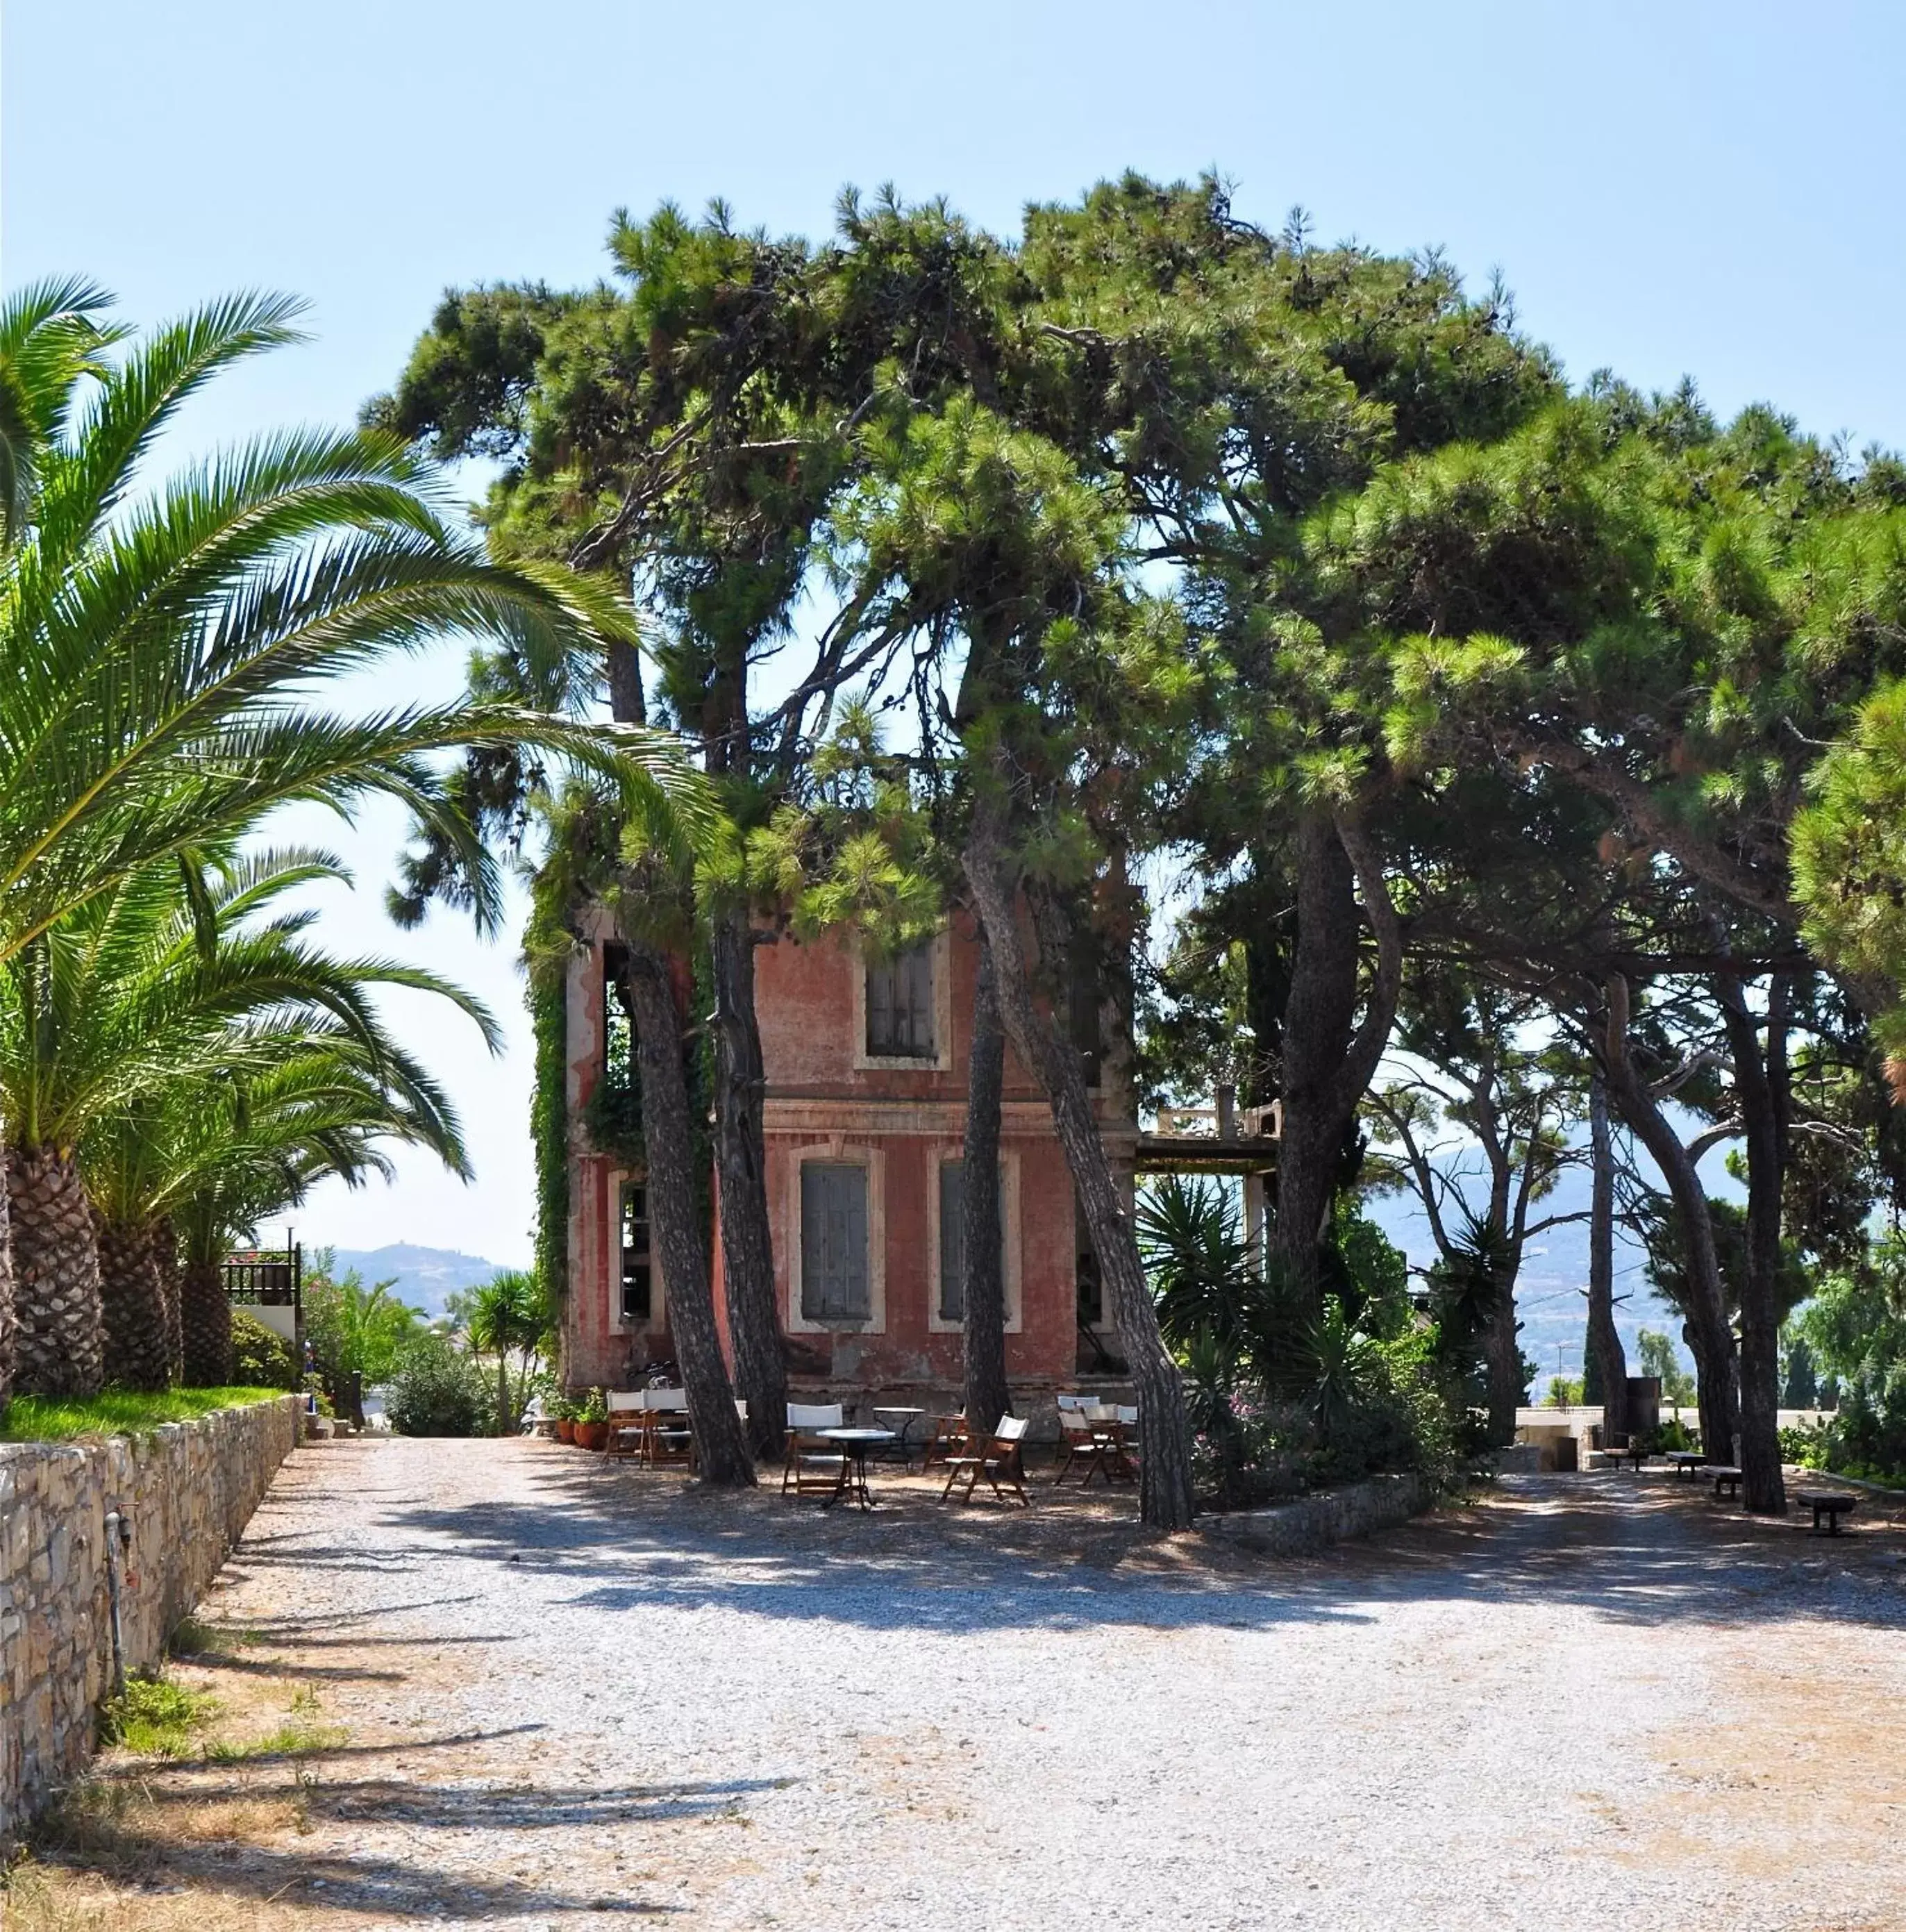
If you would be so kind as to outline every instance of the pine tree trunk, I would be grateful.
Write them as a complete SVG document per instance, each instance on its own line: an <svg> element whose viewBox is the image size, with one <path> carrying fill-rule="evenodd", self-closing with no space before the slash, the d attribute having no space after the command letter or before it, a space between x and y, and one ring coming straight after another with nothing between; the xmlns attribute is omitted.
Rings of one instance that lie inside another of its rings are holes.
<svg viewBox="0 0 1906 1932"><path fill-rule="evenodd" d="M1524 1390L1512 1280L1491 1284L1492 1311L1485 1332L1485 1354L1488 1384L1489 1441L1493 1446L1503 1446L1515 1442L1518 1410Z"/></svg>
<svg viewBox="0 0 1906 1932"><path fill-rule="evenodd" d="M1005 1358L1005 1312L1000 1204L999 1147L1005 1040L996 993L996 974L989 941L982 927L969 1066L969 1086L963 1150L962 1231L964 1262L962 1323L965 1414L975 1429L990 1432L1011 1408ZM930 1283L929 1293L938 1293L938 1283Z"/></svg>
<svg viewBox="0 0 1906 1932"><path fill-rule="evenodd" d="M167 1308L150 1226L146 1222L119 1222L96 1214L95 1234L100 1280L104 1376L107 1386L142 1392L162 1391L171 1384L171 1370Z"/></svg>
<svg viewBox="0 0 1906 1932"><path fill-rule="evenodd" d="M718 1486L749 1486L755 1481L754 1461L741 1426L716 1325L695 1177L694 1126L683 1066L682 1030L667 957L625 935L629 962L627 983L641 1073L648 1202L672 1336L682 1372L704 1481Z"/></svg>
<svg viewBox="0 0 1906 1932"><path fill-rule="evenodd" d="M180 1279L183 1386L198 1388L215 1388L230 1385L235 1372L230 1307L219 1262L188 1256Z"/></svg>
<svg viewBox="0 0 1906 1932"><path fill-rule="evenodd" d="M1306 1305L1316 1306L1322 1290L1321 1252L1344 1157L1345 1139L1389 1039L1401 988L1401 936L1377 858L1357 820L1312 810L1301 819L1294 847L1298 923L1281 1040L1281 1126L1276 1174L1277 1208L1269 1247L1283 1281ZM1362 932L1366 919L1377 940L1377 969L1362 993L1363 1018L1357 1020Z"/></svg>
<svg viewBox="0 0 1906 1932"><path fill-rule="evenodd" d="M1748 1009L1739 980L1728 976L1716 982L1732 1060L1736 1091L1743 1118L1749 1181L1746 1274L1740 1291L1740 1454L1743 1505L1751 1512L1784 1516L1787 1504L1779 1438L1781 1232L1785 1162L1785 980L1776 978L1770 1000L1768 1047L1764 1059L1758 1025Z"/></svg>
<svg viewBox="0 0 1906 1932"><path fill-rule="evenodd" d="M0 1423L4 1422L13 1394L16 1361L16 1326L15 1312L14 1276L10 1222L10 1204L4 1163L0 1161Z"/></svg>
<svg viewBox="0 0 1906 1932"><path fill-rule="evenodd" d="M161 1216L149 1223L148 1234L154 1264L164 1299L167 1339L169 1379L172 1386L182 1384L184 1372L181 1282L177 1235L170 1219Z"/></svg>
<svg viewBox="0 0 1906 1932"><path fill-rule="evenodd" d="M1140 1436L1140 1478L1141 1517L1148 1525L1169 1531L1188 1527L1194 1510L1188 1428L1179 1370L1162 1342L1130 1214L1113 1174L1092 1108L1078 1053L1036 1006L1010 898L1002 878L999 832L984 801L975 812L963 860L967 879L992 950L1002 1022L1007 1036L1046 1094L1098 1256L1121 1344L1137 1392Z"/></svg>
<svg viewBox="0 0 1906 1932"><path fill-rule="evenodd" d="M1626 1035L1629 1004L1626 982L1618 978L1611 980L1608 1042L1604 1063L1611 1101L1663 1173L1680 1224L1687 1257L1689 1306L1685 1312L1684 1336L1695 1359L1698 1381L1698 1400L1704 1454L1716 1460L1731 1460L1739 1414L1734 1342L1728 1323L1712 1219L1704 1186L1689 1154L1629 1055Z"/></svg>
<svg viewBox="0 0 1906 1932"><path fill-rule="evenodd" d="M766 1182L763 1112L766 1081L754 998L754 935L744 910L719 913L714 921L712 958L715 996L715 1140L724 1285L736 1387L748 1406L748 1436L754 1455L771 1460L781 1455L785 1438L787 1390L786 1354L777 1304Z"/></svg>
<svg viewBox="0 0 1906 1932"><path fill-rule="evenodd" d="M1608 1444L1628 1432L1625 1352L1614 1316L1614 1168L1608 1097L1605 1081L1598 1072L1590 1081L1590 1112L1592 1172L1586 1370L1592 1366L1597 1385L1596 1394L1585 1393L1585 1400L1600 1400L1603 1411L1604 1442Z"/></svg>
<svg viewBox="0 0 1906 1932"><path fill-rule="evenodd" d="M83 1399L98 1394L103 1382L100 1272L91 1208L75 1160L52 1148L9 1148L7 1156L16 1316L16 1388L19 1394Z"/></svg>

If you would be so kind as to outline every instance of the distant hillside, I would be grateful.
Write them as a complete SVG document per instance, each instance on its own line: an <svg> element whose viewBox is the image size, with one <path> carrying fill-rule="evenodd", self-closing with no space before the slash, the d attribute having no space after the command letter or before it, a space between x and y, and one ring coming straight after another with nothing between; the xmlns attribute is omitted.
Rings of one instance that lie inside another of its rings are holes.
<svg viewBox="0 0 1906 1932"><path fill-rule="evenodd" d="M433 1317L442 1314L449 1295L484 1284L499 1270L500 1264L460 1252L400 1243L388 1245L368 1252L337 1249L334 1264L339 1274L354 1268L367 1285L394 1280L396 1298Z"/></svg>

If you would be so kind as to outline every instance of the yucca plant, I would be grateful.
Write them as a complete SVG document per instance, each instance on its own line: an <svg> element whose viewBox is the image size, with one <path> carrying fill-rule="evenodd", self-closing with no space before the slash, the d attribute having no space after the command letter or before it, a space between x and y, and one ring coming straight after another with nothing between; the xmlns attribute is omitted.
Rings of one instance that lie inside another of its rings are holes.
<svg viewBox="0 0 1906 1932"><path fill-rule="evenodd" d="M370 790L398 796L450 850L478 897L496 896L495 862L448 796L427 754L446 746L540 746L582 760L627 788L652 820L689 842L706 820L706 790L664 737L628 726L610 730L480 697L439 706L346 717L313 702L314 683L460 630L502 642L526 662L567 661L607 636L634 635L627 608L606 585L544 566L496 566L433 502L429 472L394 440L370 433L301 430L261 438L199 465L142 499L134 493L139 466L181 404L212 377L247 357L295 339L295 304L280 297L237 296L203 308L134 344L107 322L108 298L86 283L41 283L0 305L0 967L45 939L73 911L144 867L248 829L280 802L317 800L340 806ZM0 1262L0 1411L11 1388L13 1281ZM55 1258L32 1292L67 1294ZM21 1179L59 1196L60 1179L30 1166Z"/></svg>

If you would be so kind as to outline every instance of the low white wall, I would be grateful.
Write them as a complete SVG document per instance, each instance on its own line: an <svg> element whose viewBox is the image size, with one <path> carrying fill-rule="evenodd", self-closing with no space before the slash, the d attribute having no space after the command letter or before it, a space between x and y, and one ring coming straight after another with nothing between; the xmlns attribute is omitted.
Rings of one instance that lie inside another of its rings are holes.
<svg viewBox="0 0 1906 1932"><path fill-rule="evenodd" d="M157 1666L169 1633L193 1606L223 1564L297 1438L301 1397L292 1395L161 1428L148 1436L88 1443L0 1444L0 1844L84 1765L93 1748L97 1706L109 1687L112 1662L105 1517L115 1510L130 1523L132 1543L121 1563L121 1628L124 1669L130 1674Z"/></svg>

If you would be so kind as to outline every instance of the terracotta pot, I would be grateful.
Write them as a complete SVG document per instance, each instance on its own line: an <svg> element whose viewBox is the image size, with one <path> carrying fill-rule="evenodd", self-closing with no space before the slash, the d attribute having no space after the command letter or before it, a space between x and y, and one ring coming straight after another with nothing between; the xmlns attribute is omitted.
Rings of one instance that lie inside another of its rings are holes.
<svg viewBox="0 0 1906 1932"><path fill-rule="evenodd" d="M591 1450L601 1451L606 1448L609 1437L609 1425L606 1420L588 1422L578 1421L574 1426L574 1439L577 1444Z"/></svg>
<svg viewBox="0 0 1906 1932"><path fill-rule="evenodd" d="M567 1443L574 1442L575 1425L572 1418L560 1418L556 1420L555 1425L556 1439L559 1442Z"/></svg>

